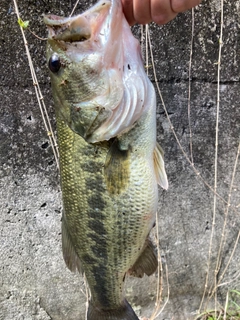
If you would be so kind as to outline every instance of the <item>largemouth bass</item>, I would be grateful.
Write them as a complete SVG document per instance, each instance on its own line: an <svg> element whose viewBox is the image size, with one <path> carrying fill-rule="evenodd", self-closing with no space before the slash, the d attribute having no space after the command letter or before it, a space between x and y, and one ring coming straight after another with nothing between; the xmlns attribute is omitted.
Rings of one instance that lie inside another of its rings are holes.
<svg viewBox="0 0 240 320"><path fill-rule="evenodd" d="M63 254L66 264L71 271L78 270L85 273L91 292L87 320L133 320L138 318L124 297L123 288L126 273L139 277L153 274L158 266L154 246L149 238L150 231L154 224L158 198L157 183L167 190L168 184L164 164L162 151L156 141L156 102L155 91L144 70L138 41L134 38L122 12L121 0L102 0L83 14L67 18L50 15L43 18L49 30L47 56L55 105L60 157L60 171L63 202L62 237Z"/></svg>

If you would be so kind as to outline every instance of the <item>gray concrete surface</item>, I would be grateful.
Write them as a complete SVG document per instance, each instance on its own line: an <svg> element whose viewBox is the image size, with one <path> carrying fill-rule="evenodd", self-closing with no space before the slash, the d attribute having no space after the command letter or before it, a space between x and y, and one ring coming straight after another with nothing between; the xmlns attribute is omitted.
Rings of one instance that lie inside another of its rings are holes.
<svg viewBox="0 0 240 320"><path fill-rule="evenodd" d="M83 279L78 275L70 273L65 266L61 254L61 199L58 172L38 108L23 44L12 2L2 0L0 10L0 207L0 320L84 320L85 302ZM157 109L158 139L165 151L166 167L170 185L168 191L159 190L159 232L162 261L164 271L167 263L170 292L169 302L157 319L171 320L192 319L199 307L204 288L213 215L213 193L197 177L178 146L159 100ZM217 71L220 25L220 1L204 1L195 11L195 26L193 46L191 96L191 122L194 164L206 181L213 187L214 181L215 126L216 119ZM151 25L151 33L158 80L169 115L181 144L189 156L190 136L187 111L188 99L188 73L191 37L191 11L180 15L172 22L162 27ZM224 21L220 94L218 174L218 193L227 200L240 134L240 91L239 86L240 64L240 0L224 1ZM43 1L23 0L18 3L22 20L30 20L30 29L43 38L47 34L41 18L44 13L69 15L75 1ZM139 316L149 318L154 308L156 287L156 275L137 280L128 278L126 294ZM226 230L226 238L219 275L226 266L240 228L240 171L238 165L231 197L232 206L229 211ZM27 32L27 37L37 74L53 123L54 119L50 86L45 56L45 42L37 39ZM218 289L218 302L223 303L228 289L240 289L240 279L238 275L240 268L240 247L239 243L222 283L228 283ZM209 283L213 282L215 264L225 217L225 205L218 198L216 209L216 221L211 258ZM75 12L80 12L89 6L89 2L83 0ZM167 299L167 281L164 273L163 302ZM133 30L138 36L140 29L137 25ZM153 81L152 70L150 66L150 77Z"/></svg>

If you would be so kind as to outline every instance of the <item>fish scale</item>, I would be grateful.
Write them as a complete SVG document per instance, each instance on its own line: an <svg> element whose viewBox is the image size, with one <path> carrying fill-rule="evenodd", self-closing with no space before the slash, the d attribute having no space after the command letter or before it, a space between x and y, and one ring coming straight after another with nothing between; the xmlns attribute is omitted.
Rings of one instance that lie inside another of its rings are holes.
<svg viewBox="0 0 240 320"><path fill-rule="evenodd" d="M119 300L122 300L122 283L124 275L127 269L132 266L134 259L139 253L142 248L139 245L136 240L140 238L146 238L149 228L142 228L142 222L143 218L142 211L148 212L150 208L143 208L150 204L153 197L143 197L143 192L146 186L137 185L137 189L132 186L120 196L112 196L107 192L107 188L103 178L104 176L103 172L106 159L107 149L99 148L100 152L96 155L95 146L87 144L82 138L68 128L64 122L58 120L58 132L61 172L61 180L65 212L76 213L66 218L67 224L71 234L75 234L77 238L72 238L72 242L75 243L75 250L82 262L86 274L91 273L87 278L91 289L91 277L93 277L93 287L97 288L94 276L99 282L98 275L98 269L101 270L101 279L104 279L107 286L108 297L112 296L117 287L119 287L118 294L109 304L113 306L119 305ZM146 173L146 164L139 161L133 161L132 167L138 166L140 170L136 171L136 176L132 178L139 184L139 175ZM98 268L94 264L93 271L87 258L87 267L84 267L85 261L85 252L88 252L93 260L98 264ZM138 202L131 203L130 198L138 196ZM102 294L103 285L100 281L101 293L105 301L109 300ZM111 276L108 283L104 277L107 273ZM104 273L109 259L110 261L109 270ZM152 185L152 177L148 177L148 182ZM79 217L82 221L78 229ZM118 279L116 275L119 271L120 275ZM89 189L89 184L95 186ZM87 212L87 214L81 215L82 212ZM86 188L86 180L88 183L88 188ZM100 241L95 241L98 236ZM99 305L103 305L101 299ZM99 298L94 298L95 302ZM148 188L151 194L151 188ZM98 214L98 220L95 218ZM92 166L94 162L94 169ZM128 228L126 232L126 225ZM79 249L78 244L81 245Z"/></svg>
<svg viewBox="0 0 240 320"><path fill-rule="evenodd" d="M66 264L71 271L78 270L85 273L91 294L87 316L87 320L138 320L137 316L124 297L123 287L126 274L141 277L145 274L150 275L154 273L157 267L155 248L148 237L155 220L155 214L157 210L158 194L157 183L167 189L167 179L165 171L162 151L156 140L156 99L153 86L146 75L142 63L139 44L133 36L123 15L120 0L113 1L107 0L100 2L84 13L75 17L64 18L51 15L43 18L49 29L47 52L57 122L58 142L60 157L60 172L63 204L62 237L63 254Z"/></svg>
<svg viewBox="0 0 240 320"><path fill-rule="evenodd" d="M104 233L106 234L104 226L105 216L103 210L102 200L99 203L100 195L99 189L103 191L101 175L95 175L95 171L91 172L94 176L91 180L96 192L91 189L85 189L85 177L87 177L89 182L89 170L91 167L86 167L85 163L90 161L90 148L92 151L92 157L96 159L95 148L91 146L87 151L87 158L86 160L82 151L81 145L86 148L86 142L80 137L75 134L62 122L58 120L58 134L61 165L61 183L63 187L63 200L65 211L72 212L77 212L77 215L89 208L89 215L82 215L80 229L76 228L78 221L78 217L67 218L67 222L68 228L72 230L76 229L77 237L76 242L81 244L88 239L88 247L81 246L79 255L84 267L84 258L85 252L89 252L91 259L95 260L99 265L98 267L94 266L94 273L98 280L98 269L101 269L101 279L104 278L104 272L105 266L108 262L109 250L111 251L113 239L109 238L109 243L104 245ZM108 284L108 291L112 294L117 284ZM91 217L91 212L94 212L94 215L101 215L99 222ZM101 247L99 251L98 244L94 239L97 235L100 239ZM108 225L108 236L110 235L111 227L108 220L105 225ZM101 150L103 155L103 161L105 161L106 151ZM104 163L98 163L97 169L102 168ZM96 195L96 201L90 199L94 193ZM77 157L79 147L81 158ZM119 295L116 299L115 306L119 301ZM89 268L89 264L85 274L89 274ZM76 244L75 249L78 254L79 250ZM112 226L119 222L112 221ZM95 287L96 284L87 277L89 282L93 282ZM112 238L115 232L112 229ZM79 200L79 194L83 196ZM74 237L71 242L75 243ZM76 150L73 154L72 148ZM78 193L71 191L78 190ZM91 232L87 231L89 227ZM97 188L99 184L101 187ZM76 161L78 165L76 167ZM81 209L79 207L81 203ZM110 199L105 199L109 201ZM120 289L120 294L122 294ZM107 301L105 297L103 298Z"/></svg>

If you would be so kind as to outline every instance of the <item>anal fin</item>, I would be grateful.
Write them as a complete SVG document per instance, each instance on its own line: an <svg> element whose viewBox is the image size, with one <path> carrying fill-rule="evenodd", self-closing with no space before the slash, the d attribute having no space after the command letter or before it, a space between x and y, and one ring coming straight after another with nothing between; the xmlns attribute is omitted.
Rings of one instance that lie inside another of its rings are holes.
<svg viewBox="0 0 240 320"><path fill-rule="evenodd" d="M157 142L154 151L154 165L157 182L163 189L168 189L168 182L167 175L165 171L164 158L163 159L164 153L162 149L158 143Z"/></svg>
<svg viewBox="0 0 240 320"><path fill-rule="evenodd" d="M75 272L77 269L81 275L83 273L83 269L82 269L80 260L76 253L68 232L66 223L63 216L62 223L62 245L63 257L66 264L70 271Z"/></svg>
<svg viewBox="0 0 240 320"><path fill-rule="evenodd" d="M158 262L156 254L156 249L149 237L146 241L144 250L143 251L132 267L132 268L129 269L128 273L131 275L135 277L139 277L140 278L144 276L144 273L149 276L155 272L157 268L158 264Z"/></svg>

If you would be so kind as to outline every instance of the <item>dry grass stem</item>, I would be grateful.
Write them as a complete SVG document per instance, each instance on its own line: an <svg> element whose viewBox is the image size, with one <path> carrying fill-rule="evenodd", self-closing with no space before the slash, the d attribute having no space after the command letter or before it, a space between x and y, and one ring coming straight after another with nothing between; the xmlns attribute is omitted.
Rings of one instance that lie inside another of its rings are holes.
<svg viewBox="0 0 240 320"><path fill-rule="evenodd" d="M159 241L159 233L158 222L159 224L158 217L158 212L156 212L156 228L155 235L157 247L158 266L157 273L157 282L156 295L155 308L150 318L150 320L154 320L156 317L156 315L159 311L161 306L162 298L162 291L163 285L162 287L163 281L163 270L162 265L160 248Z"/></svg>
<svg viewBox="0 0 240 320"><path fill-rule="evenodd" d="M158 273L157 282L156 297L155 308L149 320L153 320L157 318L158 316L163 310L167 303L169 299L169 291L168 274L167 263L165 268L166 274L167 285L168 293L167 298L162 308L161 307L162 300L163 280L163 270L162 265L160 248L159 241L159 228L158 213L156 213L156 234L155 234L157 246L158 264ZM149 30L149 26L147 25L145 26L146 52L146 61L147 73L148 75L148 71L149 63L148 56L149 54L148 47L150 48L152 63L154 66L154 62L152 58L153 57L152 52L150 35Z"/></svg>
<svg viewBox="0 0 240 320"><path fill-rule="evenodd" d="M156 314L154 319L156 319L162 312L166 306L169 301L170 293L170 289L168 275L168 269L167 264L166 262L165 269L166 282L167 286L167 296L165 301L162 307L157 314Z"/></svg>
<svg viewBox="0 0 240 320"><path fill-rule="evenodd" d="M46 41L47 39L48 38L43 38L39 36L32 31L31 30L29 27L27 29L33 36L42 41Z"/></svg>
<svg viewBox="0 0 240 320"><path fill-rule="evenodd" d="M236 250L237 246L239 242L240 235L240 231L239 230L237 237L232 251L228 261L222 273L219 278L219 280L217 284L219 286L229 266Z"/></svg>
<svg viewBox="0 0 240 320"><path fill-rule="evenodd" d="M202 181L202 182L208 189L212 191L212 193L216 195L223 203L227 204L227 202L221 195L217 193L214 189L202 176L191 161L187 154L184 150L181 144L175 131L168 113L166 107L165 103L163 99L156 75L156 71L154 63L153 63L152 67L153 67L154 78L158 93L167 119L170 125L171 130L179 147L185 158L192 168L198 179ZM154 61L153 52L152 54L151 45L150 48L151 60ZM236 212L237 212L236 208L232 206L231 205L232 210Z"/></svg>
<svg viewBox="0 0 240 320"><path fill-rule="evenodd" d="M169 301L170 291L168 276L168 270L167 263L165 263L165 273L167 288L167 296L165 301L161 309L160 310L162 300L163 274L163 270L161 261L161 257L159 247L158 249L158 262L159 260L158 274L160 271L160 279L158 287L156 302L157 305L150 319L150 320L155 319L161 314L168 302ZM158 85L157 80L155 66L155 64L152 49L151 39L148 26L146 26L146 39L148 39L149 48L152 66L153 68L154 76L156 84ZM159 233L158 230L158 217L156 214L157 237ZM163 101L161 94L159 90L161 99ZM159 244L159 239L158 242Z"/></svg>
<svg viewBox="0 0 240 320"><path fill-rule="evenodd" d="M192 8L192 23L191 36L190 49L189 68L189 79L188 98L188 114L189 128L190 142L189 140L190 150L190 159L193 165L193 157L192 142L192 138L191 119L191 98L191 78L192 60L193 49L194 31L194 8Z"/></svg>
<svg viewBox="0 0 240 320"><path fill-rule="evenodd" d="M202 297L201 304L200 302L199 312L201 309L206 295L206 291L208 286L209 279L209 275L211 260L212 248L215 229L216 218L217 192L217 185L218 163L218 142L219 124L219 120L220 98L220 88L221 66L221 53L222 49L223 27L223 0L221 0L221 21L220 26L219 49L218 57L217 72L217 96L216 115L216 119L215 150L214 173L214 188L213 211L212 226L210 239L208 256L207 271L205 282L204 291ZM214 283L216 289L217 286L217 275L215 272L214 279ZM217 293L216 291L215 298L215 305L216 307L217 299Z"/></svg>
<svg viewBox="0 0 240 320"><path fill-rule="evenodd" d="M228 303L229 296L229 292L227 292L226 299L226 301L224 309L224 313L223 320L226 320L227 313Z"/></svg>
<svg viewBox="0 0 240 320"><path fill-rule="evenodd" d="M85 306L86 304L85 315L85 320L87 320L87 313L89 305L89 303L91 296L90 290L88 285L85 273L84 273L83 277L85 289L86 302Z"/></svg>
<svg viewBox="0 0 240 320"><path fill-rule="evenodd" d="M240 277L240 272L238 273L232 278L231 279L231 280L225 282L221 282L218 286L219 287L228 285L233 283L239 279Z"/></svg>
<svg viewBox="0 0 240 320"><path fill-rule="evenodd" d="M51 144L57 167L59 170L59 155L58 151L57 144L52 128L48 114L44 100L36 75L35 71L31 57L29 50L28 45L23 28L19 26L21 31L24 42L25 47L29 65L33 82L34 88L35 88L35 92L39 106L44 125ZM18 19L20 19L20 17L16 0L13 0L16 14Z"/></svg>
<svg viewBox="0 0 240 320"><path fill-rule="evenodd" d="M149 54L148 50L149 42L148 37L150 37L149 29L149 25L148 24L145 26L145 30L146 46L146 72L148 76L149 74L149 59L148 61Z"/></svg>
<svg viewBox="0 0 240 320"><path fill-rule="evenodd" d="M223 253L223 250L225 246L226 240L225 235L225 231L226 229L228 216L231 199L232 190L234 186L234 181L236 173L237 166L240 152L240 144L239 142L237 154L235 160L232 176L229 191L228 197L228 201L224 214L224 223L220 243L217 260L216 265L215 274L218 275L221 266L221 262ZM226 271L220 276L220 277L217 285L212 292L211 296L209 297L211 298L213 293L214 293L221 284L221 282ZM227 266L229 266L235 249L233 249L233 251L231 255L227 264ZM235 242L234 248L236 248L238 242L239 236L239 234Z"/></svg>
<svg viewBox="0 0 240 320"><path fill-rule="evenodd" d="M69 17L71 17L75 11L76 8L79 2L79 0L77 0L75 4Z"/></svg>

